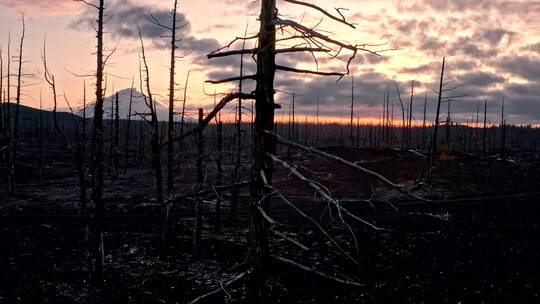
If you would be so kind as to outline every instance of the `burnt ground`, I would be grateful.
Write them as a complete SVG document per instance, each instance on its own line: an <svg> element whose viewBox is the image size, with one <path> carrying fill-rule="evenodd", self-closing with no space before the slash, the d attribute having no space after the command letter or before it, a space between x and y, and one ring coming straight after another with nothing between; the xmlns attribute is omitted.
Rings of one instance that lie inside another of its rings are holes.
<svg viewBox="0 0 540 304"><path fill-rule="evenodd" d="M357 215L387 230L376 231L349 218L358 246L347 229L336 220L322 219L323 226L359 263L352 263L311 225L285 206L276 201L271 214L285 225L279 229L289 233L312 250L304 252L279 239L273 241L272 254L290 259L332 275L362 283L363 287L344 286L275 262L269 270L266 303L538 303L540 259L539 196L517 199L510 197L497 204L486 204L490 199L466 206L441 208L399 208L410 200L374 179L342 165L294 152L290 161L299 171L329 188L334 196L344 201ZM238 219L232 221L224 210L224 233L214 234L212 203L206 205L202 259L196 260L192 257L192 201L182 202L175 210L175 238L168 249L161 248L158 238L158 213L153 203L150 169L132 169L115 182L108 180L106 195L107 212L105 241L106 259L106 281L100 289L88 290L83 249L81 221L78 217L76 180L72 179L73 171L60 156L44 170L47 181L36 180L35 168L28 166L17 198L3 198L0 208L0 303L187 303L198 296L219 287L219 281L226 281L244 271L242 264L246 257L248 235L245 203ZM438 199L479 196L506 195L535 192L538 184L538 167L533 157L509 159L494 156L484 160L470 155L458 155L457 159L437 164L432 185L421 183L425 160L413 154L393 151L355 150L330 146L327 151L353 161L363 161L362 165L384 175L423 196ZM326 205L313 198L314 192L281 168L274 175L275 186L291 197L298 206L314 217L321 215ZM226 288L231 297L222 294L208 299L207 303L244 303L245 280ZM184 166L178 177L179 192L189 192L193 181L193 168ZM371 197L376 201L392 200L398 211L383 202L375 203L375 209L355 200Z"/></svg>

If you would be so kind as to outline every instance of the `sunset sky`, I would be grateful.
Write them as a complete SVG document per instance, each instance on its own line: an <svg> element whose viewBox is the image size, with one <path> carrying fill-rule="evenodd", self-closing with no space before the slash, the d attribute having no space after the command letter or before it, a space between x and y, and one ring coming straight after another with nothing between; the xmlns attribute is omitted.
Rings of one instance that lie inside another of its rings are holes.
<svg viewBox="0 0 540 304"><path fill-rule="evenodd" d="M342 40L352 43L382 44L372 50L395 49L378 56L361 53L353 63L357 114L364 119L379 117L384 92L388 86L397 111L399 106L394 83L398 82L403 99L409 101L410 81L416 80L415 119L422 120L424 93L428 94L428 117L433 118L437 85L442 57L447 56L447 80L462 86L454 93L467 96L452 104L452 115L461 121L470 120L479 100L488 99L489 120L499 121L501 100L506 97L507 119L513 123L540 124L540 1L462 0L366 0L318 0L313 2L324 8L346 7L349 20L359 25L353 30L325 18L319 28ZM44 37L47 37L49 64L56 76L60 93L64 92L74 104L81 104L83 79L72 74L92 74L95 68L94 52L96 41L89 23L96 11L72 0L0 0L0 41L5 63L8 33L11 29L11 53L16 55L21 27L21 12L26 18L27 38L24 48L26 71L35 75L27 79L23 104L37 107L41 90L45 106L50 107L50 91L44 82L40 54ZM213 98L204 93L227 92L235 89L235 84L213 86L203 81L238 75L240 58L207 60L205 55L243 34L247 23L252 34L258 29L257 16L260 1L246 0L179 0L179 10L186 26L177 36L182 39L177 54L185 56L177 63L178 96L180 100L187 71L192 70L188 92L190 109L211 106ZM170 21L170 10L174 0L106 0L107 14L111 18L106 27L106 44L108 48L118 47L108 66L108 93L130 87L132 75L138 75L139 45L136 32L137 24L141 27L147 48L153 89L161 101L167 99L169 42L159 36L167 33L146 21L145 17L151 14L167 25ZM298 108L302 115L314 114L316 101L320 98L322 115L334 118L347 117L349 112L351 77L345 77L338 84L335 77L315 77L278 72L276 88L281 91L298 93ZM313 27L322 18L318 12L277 0L281 16ZM279 55L278 61L283 65L316 68L310 55ZM321 70L344 71L344 56L332 61L322 55L319 62ZM286 111L291 98L288 94L278 93L276 98ZM253 61L246 56L247 71L253 71ZM92 84L92 78L87 78L88 85Z"/></svg>

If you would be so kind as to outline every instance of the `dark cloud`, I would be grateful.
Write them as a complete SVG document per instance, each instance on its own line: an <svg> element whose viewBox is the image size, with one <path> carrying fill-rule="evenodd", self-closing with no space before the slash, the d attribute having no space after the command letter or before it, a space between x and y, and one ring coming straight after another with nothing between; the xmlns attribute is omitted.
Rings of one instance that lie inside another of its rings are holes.
<svg viewBox="0 0 540 304"><path fill-rule="evenodd" d="M532 44L530 44L522 48L522 50L526 51L530 51L540 55L540 42Z"/></svg>
<svg viewBox="0 0 540 304"><path fill-rule="evenodd" d="M540 43L531 44L530 39L521 41L519 29L510 25L512 21L527 22L535 20L540 12L540 1L468 0L415 0L411 1L397 0L397 9L404 14L394 14L384 9L378 14L357 13L351 16L361 24L362 31L368 32L389 43L390 47L398 47L415 56L424 56L426 60L407 63L408 67L399 69L399 79L422 77L430 79L424 83L417 82L417 94L414 105L414 116L419 120L423 114L424 93L427 97L428 119L433 121L437 95L433 90L437 89L441 63L438 58L448 56L447 79L465 85L455 93L467 96L453 102L451 109L453 117L461 121L470 120L477 107L478 98L487 99L490 119L495 120L503 95L507 101L507 110L509 117L520 117L535 122L540 120L538 108L540 92L540 59L534 56L540 55ZM337 83L335 77L316 77L278 71L276 78L276 88L281 91L298 93L297 104L300 113L313 114L318 97L321 104L321 114L332 116L348 115L350 100L350 76ZM145 39L156 49L168 49L168 41L160 36L169 35L168 31L148 22L146 16L152 15L163 24L170 24L171 16L169 10L139 4L133 0L115 0L108 5L107 13L112 18L106 29L114 39L137 39L136 23L140 26ZM378 117L382 108L381 104L386 90L390 88L391 101L395 108L396 118L400 115L400 106L397 100L393 79L386 75L373 71L373 66L386 63L396 53L389 53L387 58L360 53L355 60L355 97L358 113L365 117ZM206 74L209 79L220 79L239 76L240 56L208 60L205 55L220 47L224 37L218 39L200 38L192 30L190 22L182 13L178 15L187 26L177 34L182 40L179 44L179 53L189 54L189 61L195 65L193 69ZM223 15L252 16L257 10L261 2L252 0L224 0L231 8ZM277 64L293 67L309 64L312 69L316 69L313 58L306 53L279 54ZM245 74L255 74L255 64L251 56L245 56ZM410 82L398 83L404 100L408 100L410 92ZM291 98L288 94L278 93L277 101L283 104L286 112ZM208 26L208 32L232 26L217 19L213 25ZM93 17L94 11L90 10L74 24L87 27L87 20ZM319 54L320 70L328 70L328 60ZM508 74L526 79L529 83L512 83ZM254 81L245 81L245 92L253 89ZM347 58L340 56L334 62L338 65ZM517 56L512 54L516 48L524 52ZM334 71L343 71L343 66L337 66ZM231 46L238 50L240 43Z"/></svg>
<svg viewBox="0 0 540 304"><path fill-rule="evenodd" d="M170 35L170 30L153 24L150 20L154 20L166 26L172 25L172 11L160 9L150 6L142 5L132 0L115 0L109 2L106 7L105 13L108 21L106 25L107 31L114 39L138 39L138 27L140 28L143 38L149 38L155 43L164 45L169 42L162 37ZM88 7L82 15L72 22L72 25L77 28L82 28L86 29L89 20L93 21L95 18L95 8ZM191 29L191 25L184 14L177 12L177 25L182 27L178 33L178 37L182 37L190 33Z"/></svg>
<svg viewBox="0 0 540 304"><path fill-rule="evenodd" d="M521 77L530 81L536 82L540 82L540 59L524 56L518 56L516 57L505 57L497 64L500 69L505 72Z"/></svg>
<svg viewBox="0 0 540 304"><path fill-rule="evenodd" d="M481 35L481 37L491 45L498 45L505 36L509 35L513 35L515 33L499 28L495 28L497 29L488 29L484 31Z"/></svg>
<svg viewBox="0 0 540 304"><path fill-rule="evenodd" d="M132 0L115 0L108 3L106 10L106 14L109 21L106 25L106 31L115 39L126 39L135 41L138 40L138 26L144 39L151 41L150 48L166 50L170 47L170 30L155 24L157 22L166 26L171 26L172 22L172 12L167 9L161 9L154 6L144 5ZM237 70L239 66L239 58L222 58L211 60L206 59L207 54L217 49L221 46L217 40L212 38L198 38L192 32L191 22L183 13L177 12L177 25L182 26L177 32L177 36L180 40L177 44L180 54L189 56L192 62L200 67L193 69L205 72L219 69L221 72L235 69L237 74ZM82 15L72 22L75 27L81 29L81 28L88 29L88 21L95 19L95 10L89 7Z"/></svg>
<svg viewBox="0 0 540 304"><path fill-rule="evenodd" d="M472 72L461 76L460 79L462 83L468 85L466 86L488 87L492 86L496 84L504 83L506 80L505 78L498 75L492 73L484 72L478 71L480 72Z"/></svg>

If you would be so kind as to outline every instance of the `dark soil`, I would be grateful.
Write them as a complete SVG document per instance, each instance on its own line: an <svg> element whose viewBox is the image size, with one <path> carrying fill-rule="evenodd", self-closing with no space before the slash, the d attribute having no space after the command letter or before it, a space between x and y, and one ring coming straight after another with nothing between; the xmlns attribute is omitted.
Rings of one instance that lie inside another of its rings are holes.
<svg viewBox="0 0 540 304"><path fill-rule="evenodd" d="M268 271L266 303L537 303L540 289L540 278L537 273L540 268L540 204L533 198L524 201L493 205L476 204L465 207L433 210L424 209L395 211L391 208L353 208L357 215L387 230L378 232L347 217L358 243L357 248L349 230L336 219L329 219L326 211L322 225L359 263L354 263L337 250L316 228L276 201L271 215L284 224L280 229L312 249L307 253L282 240L273 239L272 253L334 276L362 283L363 287L344 286L274 261ZM106 279L100 288L89 289L82 240L82 224L78 216L76 180L64 177L72 174L60 160L57 166L47 169L58 174L44 182L27 179L16 198L3 198L0 208L0 303L188 303L196 297L219 287L219 281L225 282L246 270L241 264L246 260L248 229L245 205L237 220L230 220L227 208L224 217L224 233L214 234L212 204L207 204L204 231L203 257L196 261L192 256L192 202L186 201L175 209L175 237L169 249L160 246L158 238L158 212L152 204L151 176L148 169L135 169L115 182L107 181ZM532 161L511 162L494 158L484 160L460 154L456 160L437 163L433 185L420 184L425 160L415 155L388 150L384 151L354 150L336 147L326 150L378 172L420 194L440 198L511 194L535 191L538 184L538 166ZM395 205L409 200L374 179L344 166L302 154L294 154L291 163L297 166L299 171L329 188L335 197L346 200L373 198L392 198ZM275 186L291 196L297 205L311 215L320 216L327 205L317 200L306 200L315 192L280 168L275 175ZM226 289L230 296L223 294L207 299L205 303L245 303L244 292L246 279ZM184 169L178 178L183 192L190 191L193 178L190 170Z"/></svg>

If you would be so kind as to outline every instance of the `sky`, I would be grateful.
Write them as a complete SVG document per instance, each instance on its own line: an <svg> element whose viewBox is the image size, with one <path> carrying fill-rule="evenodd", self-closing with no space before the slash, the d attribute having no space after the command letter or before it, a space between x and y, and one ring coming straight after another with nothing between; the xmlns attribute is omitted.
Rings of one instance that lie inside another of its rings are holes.
<svg viewBox="0 0 540 304"><path fill-rule="evenodd" d="M451 119L464 122L473 119L480 103L487 99L488 122L499 123L502 100L505 99L505 119L512 123L540 125L540 10L540 1L512 0L321 0L309 1L334 13L334 7L347 8L343 13L357 28L352 29L322 16L315 10L277 0L280 18L294 20L350 44L367 44L371 51L382 51L378 56L361 51L350 66L354 78L355 115L366 121L379 120L385 92L389 91L396 118L402 115L397 90L405 104L409 103L412 81L414 81L413 117L421 122L426 99L428 120L434 117L442 57L446 57L445 83L456 90L445 92L448 97L455 97L451 103ZM6 63L8 36L11 31L11 56L17 55L21 29L21 14L26 18L26 38L23 50L25 74L33 74L25 78L23 104L36 107L41 93L44 108L52 107L50 90L43 79L41 51L46 37L49 66L56 78L58 88L76 107L82 103L83 81L87 82L89 97L92 93L93 78L82 76L94 74L96 37L91 27L97 11L79 2L68 0L0 0L0 45ZM211 108L214 98L211 93L227 93L237 89L237 84L211 85L204 81L235 76L239 73L240 57L207 60L206 54L227 44L236 37L257 32L259 0L180 0L178 12L184 26L177 35L180 39L176 72L177 108L180 108L186 76L190 70L187 106L192 111L199 107ZM165 24L170 24L173 0L106 0L106 13L109 20L105 27L107 49L117 48L107 65L107 94L130 87L133 77L137 87L140 46L137 35L137 24L141 29L147 51L153 92L161 102L167 99L169 55L167 32L147 21L150 15ZM350 112L351 94L351 75L336 82L338 78L303 75L279 71L276 77L276 101L282 105L277 118L286 117L294 91L299 115L314 115L319 99L321 116L331 120L347 118ZM346 59L351 55L345 52L333 60L324 54L316 56L317 65L310 54L278 54L277 63L292 67L325 71L346 71ZM245 74L255 69L251 56L245 56ZM255 85L246 82L245 91L251 91ZM255 41L247 41L246 48L255 47ZM444 104L442 118L446 118L448 106ZM230 49L242 48L241 43L234 43ZM285 47L298 43L292 41L278 46ZM233 112L232 106L225 111Z"/></svg>

